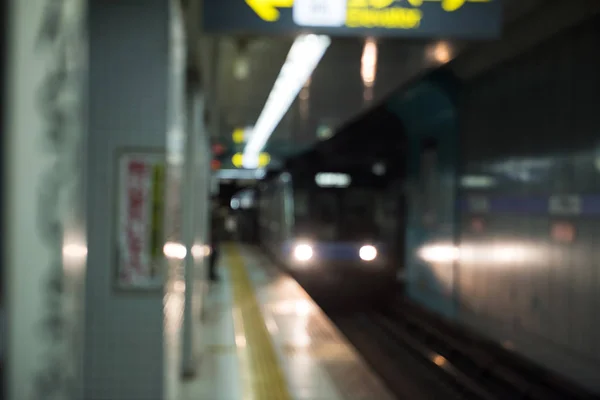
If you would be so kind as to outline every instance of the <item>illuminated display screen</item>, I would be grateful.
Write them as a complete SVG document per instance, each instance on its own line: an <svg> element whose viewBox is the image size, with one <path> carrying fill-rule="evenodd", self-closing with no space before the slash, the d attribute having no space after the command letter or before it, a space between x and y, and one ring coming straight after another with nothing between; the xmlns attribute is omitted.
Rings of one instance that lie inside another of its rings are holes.
<svg viewBox="0 0 600 400"><path fill-rule="evenodd" d="M351 179L350 175L342 173L319 173L315 175L315 182L318 186L323 187L348 187L351 183Z"/></svg>

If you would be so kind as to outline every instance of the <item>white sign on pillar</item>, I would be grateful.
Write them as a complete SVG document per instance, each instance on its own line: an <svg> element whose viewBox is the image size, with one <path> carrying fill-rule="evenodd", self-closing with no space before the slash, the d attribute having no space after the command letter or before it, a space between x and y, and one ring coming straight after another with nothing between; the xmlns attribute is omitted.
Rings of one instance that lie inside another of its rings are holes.
<svg viewBox="0 0 600 400"><path fill-rule="evenodd" d="M117 269L115 285L117 289L126 290L162 290L164 281L163 260L163 239L165 180L165 158L163 154L150 152L121 153L118 163L119 174L117 191L118 195L117 234Z"/></svg>
<svg viewBox="0 0 600 400"><path fill-rule="evenodd" d="M346 21L347 0L295 0L293 6L293 19L296 24L302 26L342 27Z"/></svg>

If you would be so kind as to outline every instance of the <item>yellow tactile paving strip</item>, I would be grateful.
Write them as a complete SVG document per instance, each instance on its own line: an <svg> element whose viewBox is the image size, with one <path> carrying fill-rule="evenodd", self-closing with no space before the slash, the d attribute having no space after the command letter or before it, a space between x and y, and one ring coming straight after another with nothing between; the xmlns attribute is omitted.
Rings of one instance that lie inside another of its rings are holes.
<svg viewBox="0 0 600 400"><path fill-rule="evenodd" d="M265 324L263 315L251 281L246 269L244 260L236 244L227 244L223 248L229 270L234 304L236 341L241 360L244 400L292 400L286 380L285 375L280 366L277 354L269 332Z"/></svg>

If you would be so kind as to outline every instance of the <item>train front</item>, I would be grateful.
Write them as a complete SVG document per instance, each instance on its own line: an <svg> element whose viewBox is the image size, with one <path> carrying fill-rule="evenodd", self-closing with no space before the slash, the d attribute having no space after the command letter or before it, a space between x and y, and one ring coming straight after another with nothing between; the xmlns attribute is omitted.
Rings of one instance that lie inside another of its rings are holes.
<svg viewBox="0 0 600 400"><path fill-rule="evenodd" d="M383 234L384 216L383 208L384 188L371 178L362 182L357 176L346 173L317 173L313 183L306 185L294 185L293 204L294 218L292 233L284 245L284 252L287 256L289 267L306 288L315 295L342 300L359 299L363 301L386 292L394 285L395 270L388 256Z"/></svg>

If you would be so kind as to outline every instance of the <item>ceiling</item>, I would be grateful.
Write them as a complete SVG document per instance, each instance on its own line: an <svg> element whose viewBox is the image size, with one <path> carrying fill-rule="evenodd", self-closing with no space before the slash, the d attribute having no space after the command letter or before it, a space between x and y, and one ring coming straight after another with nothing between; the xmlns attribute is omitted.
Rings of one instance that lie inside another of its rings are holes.
<svg viewBox="0 0 600 400"><path fill-rule="evenodd" d="M366 100L360 72L360 61L364 44L364 38L333 38L332 44L311 78L308 100L297 99L272 135L270 143L293 143L296 150L317 140L316 131L321 124L335 128L348 120L365 108L370 108L401 85L430 69L440 65L435 50L441 41L386 39L378 40L378 62L376 82L370 100ZM199 35L191 43L200 48L195 53L212 87L208 90L212 121L210 130L214 140L230 142L233 128L253 125L258 118L289 50L293 39L277 37L228 37L208 38L200 36L197 24L200 5L188 0L188 34ZM529 17L544 5L559 0L504 0L505 34L519 20ZM487 44L452 41L443 41L453 57L475 47L485 47ZM248 67L246 77L236 76L235 69L245 59Z"/></svg>

